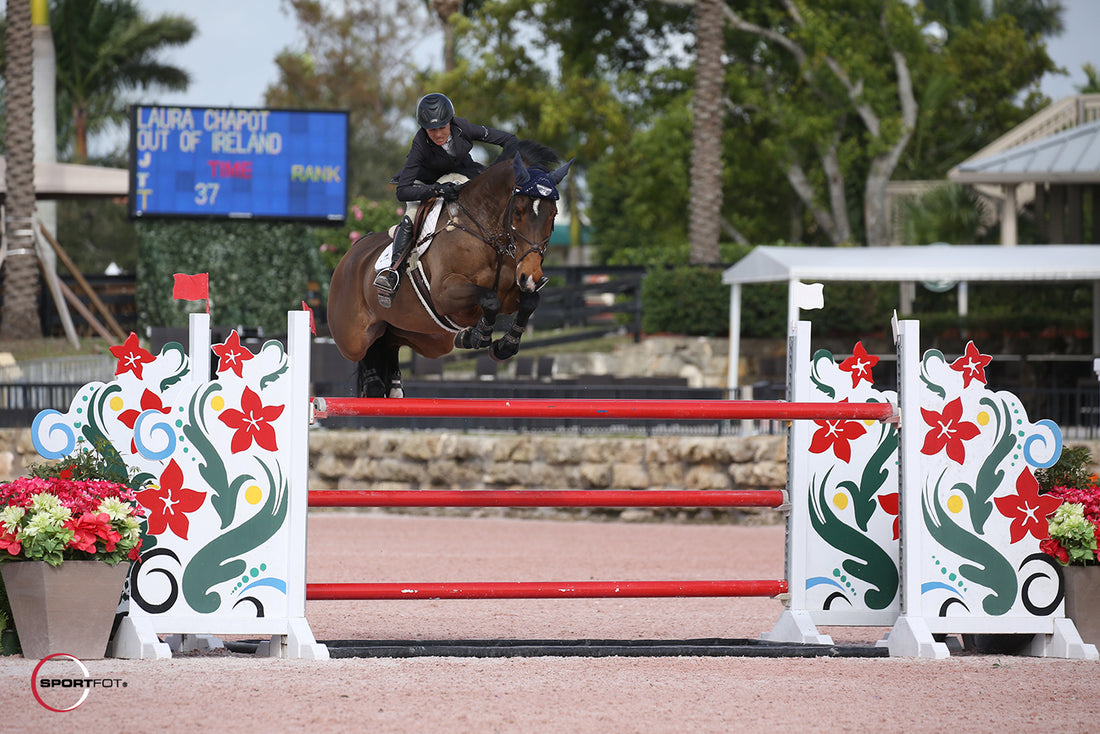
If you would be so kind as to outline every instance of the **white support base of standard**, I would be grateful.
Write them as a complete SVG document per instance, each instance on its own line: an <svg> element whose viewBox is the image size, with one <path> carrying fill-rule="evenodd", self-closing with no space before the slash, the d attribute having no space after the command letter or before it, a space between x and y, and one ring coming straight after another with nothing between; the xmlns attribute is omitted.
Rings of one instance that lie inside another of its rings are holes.
<svg viewBox="0 0 1100 734"><path fill-rule="evenodd" d="M303 618L290 619L288 634L282 635L274 635L267 641L259 643L255 655L259 657L298 658L320 660L327 660L330 656L326 646L317 642L307 621Z"/></svg>
<svg viewBox="0 0 1100 734"><path fill-rule="evenodd" d="M152 621L146 618L136 618L132 616L126 616L122 620L118 629L108 648L108 656L112 657L134 659L166 659L171 658L171 650L168 644L160 641L153 628Z"/></svg>
<svg viewBox="0 0 1100 734"><path fill-rule="evenodd" d="M1036 634L1029 646L1025 649L1025 654L1041 657L1047 657L1092 660L1100 660L1100 655L1095 645L1083 642L1072 620L1065 618L1054 619L1054 630L1052 634Z"/></svg>
<svg viewBox="0 0 1100 734"><path fill-rule="evenodd" d="M832 645L833 641L831 636L819 634L808 610L796 610L786 609L782 613L771 631L763 633L760 639L769 641Z"/></svg>
<svg viewBox="0 0 1100 734"><path fill-rule="evenodd" d="M173 653L188 652L205 652L226 647L220 638L208 635L182 634L184 635L168 635L166 641Z"/></svg>
<svg viewBox="0 0 1100 734"><path fill-rule="evenodd" d="M931 633L924 618L903 615L898 617L886 640L888 650L891 657L918 657L938 659L946 659L950 655L947 645L942 642L936 642Z"/></svg>

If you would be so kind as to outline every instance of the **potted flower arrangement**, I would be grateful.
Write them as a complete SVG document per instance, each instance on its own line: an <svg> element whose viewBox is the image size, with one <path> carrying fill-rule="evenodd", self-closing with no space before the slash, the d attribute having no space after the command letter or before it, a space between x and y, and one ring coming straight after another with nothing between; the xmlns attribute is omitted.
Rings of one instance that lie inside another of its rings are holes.
<svg viewBox="0 0 1100 734"><path fill-rule="evenodd" d="M128 483L117 481L126 475L119 462L109 462L93 451L82 451L57 463L32 466L29 475L0 486L0 575L25 657L42 657L53 652L67 652L82 658L103 657L130 561L137 560L142 542L142 519L145 513ZM68 619L61 613L71 612Z"/></svg>
<svg viewBox="0 0 1100 734"><path fill-rule="evenodd" d="M1090 469L1092 461L1087 448L1067 448L1054 466L1035 474L1041 490L1062 500L1061 504L1047 517L1049 537L1040 542L1040 549L1057 560L1062 567L1065 593L1066 616L1073 620L1084 642L1100 644L1100 614L1095 611L1100 603L1100 574L1092 567L1100 565L1100 480Z"/></svg>

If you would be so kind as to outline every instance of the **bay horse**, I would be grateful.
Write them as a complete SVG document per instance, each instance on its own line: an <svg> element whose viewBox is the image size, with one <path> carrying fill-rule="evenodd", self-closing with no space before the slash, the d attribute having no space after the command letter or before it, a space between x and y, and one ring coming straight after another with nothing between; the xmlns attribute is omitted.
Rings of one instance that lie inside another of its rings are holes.
<svg viewBox="0 0 1100 734"><path fill-rule="evenodd" d="M548 148L532 141L520 141L514 158L497 161L462 187L455 202L445 202L433 232L417 232L413 255L402 269L401 284L389 309L379 305L374 284L377 260L393 239L387 232L363 236L341 259L331 278L328 301L328 321L332 337L344 358L357 363L357 390L359 397L403 397L397 356L399 347L407 346L426 358L439 358L457 347L471 349L488 347L492 358L500 362L515 355L530 316L539 303L538 289L544 284L542 264L557 212L557 184L565 177L572 161L552 170L559 158ZM493 328L498 315L516 313L513 323L502 337L493 342ZM431 243L419 256L414 253L425 243ZM424 202L423 210L435 202Z"/></svg>

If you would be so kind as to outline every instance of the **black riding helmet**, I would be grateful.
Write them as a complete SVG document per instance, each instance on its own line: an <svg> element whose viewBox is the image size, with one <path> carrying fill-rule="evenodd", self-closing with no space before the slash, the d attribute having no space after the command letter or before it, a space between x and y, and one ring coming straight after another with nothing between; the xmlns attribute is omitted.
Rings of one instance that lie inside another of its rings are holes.
<svg viewBox="0 0 1100 734"><path fill-rule="evenodd" d="M417 106L417 122L423 129L434 129L442 127L450 123L454 116L454 107L450 100L444 95L440 93L430 93L421 98Z"/></svg>

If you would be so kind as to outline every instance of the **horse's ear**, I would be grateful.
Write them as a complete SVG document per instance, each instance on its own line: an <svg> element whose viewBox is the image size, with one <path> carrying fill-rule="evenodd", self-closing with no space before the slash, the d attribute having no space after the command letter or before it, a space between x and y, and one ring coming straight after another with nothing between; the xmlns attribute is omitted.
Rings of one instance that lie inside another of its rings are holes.
<svg viewBox="0 0 1100 734"><path fill-rule="evenodd" d="M548 175L556 186L565 177L575 159L572 159Z"/></svg>
<svg viewBox="0 0 1100 734"><path fill-rule="evenodd" d="M522 162L520 155L517 153L513 160L513 169L515 177L515 186L519 187L526 183L530 177L530 175Z"/></svg>

